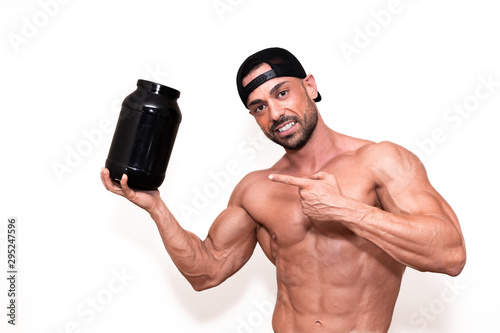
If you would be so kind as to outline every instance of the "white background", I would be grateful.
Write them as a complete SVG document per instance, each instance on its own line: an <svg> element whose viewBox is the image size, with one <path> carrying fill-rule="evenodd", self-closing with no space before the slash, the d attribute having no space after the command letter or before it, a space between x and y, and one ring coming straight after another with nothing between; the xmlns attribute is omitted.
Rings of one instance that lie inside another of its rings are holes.
<svg viewBox="0 0 500 333"><path fill-rule="evenodd" d="M1 171L0 238L2 272L6 272L6 228L8 216L18 216L18 260L19 264L17 326L7 325L7 280L0 273L0 332L271 332L270 306L275 290L274 268L258 247L247 266L219 287L200 293L194 292L169 260L155 226L145 212L103 188L98 175L107 155L122 99L134 90L137 78L149 79L179 89L183 119L161 194L185 228L204 238L213 219L225 206L233 187L248 171L268 167L284 152L270 143L261 143L259 129L239 100L235 85L236 70L248 55L266 47L281 45L299 57L307 72L314 74L324 100L317 105L328 125L339 132L376 141L391 140L417 153L424 160L431 182L454 208L462 224L468 251L468 264L457 278L407 269L390 332L500 332L498 272L500 217L498 210L499 165L500 47L500 7L495 0L455 1L406 0L394 1L270 1L258 0L134 1L2 0L0 8L1 31L0 94ZM453 111L457 105L465 110L461 115ZM489 89L481 82L490 79Z"/></svg>

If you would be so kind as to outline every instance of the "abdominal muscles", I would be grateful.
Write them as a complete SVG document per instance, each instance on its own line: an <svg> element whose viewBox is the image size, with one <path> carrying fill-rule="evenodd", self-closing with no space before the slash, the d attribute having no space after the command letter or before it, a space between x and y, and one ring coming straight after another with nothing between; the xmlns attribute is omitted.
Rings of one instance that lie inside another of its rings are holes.
<svg viewBox="0 0 500 333"><path fill-rule="evenodd" d="M362 329L374 332L382 332L388 329L405 267L395 261L373 244L351 233L336 237L332 235L324 235L312 229L308 232L306 237L298 243L288 246L273 246L277 272L278 292L275 313L273 319L273 326L276 332L306 332L323 331L348 332Z"/></svg>

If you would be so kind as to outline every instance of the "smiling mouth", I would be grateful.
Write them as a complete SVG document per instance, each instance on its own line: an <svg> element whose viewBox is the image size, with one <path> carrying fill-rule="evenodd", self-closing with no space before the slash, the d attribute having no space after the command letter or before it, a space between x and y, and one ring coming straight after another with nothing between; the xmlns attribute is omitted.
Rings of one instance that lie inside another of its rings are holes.
<svg viewBox="0 0 500 333"><path fill-rule="evenodd" d="M276 130L277 131L281 133L286 131L293 127L296 123L295 121L292 121L281 127Z"/></svg>

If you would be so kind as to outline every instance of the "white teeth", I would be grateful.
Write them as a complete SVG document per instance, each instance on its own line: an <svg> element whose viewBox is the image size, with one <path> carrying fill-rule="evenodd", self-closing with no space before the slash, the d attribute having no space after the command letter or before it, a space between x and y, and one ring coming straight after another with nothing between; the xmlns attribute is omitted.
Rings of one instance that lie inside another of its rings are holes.
<svg viewBox="0 0 500 333"><path fill-rule="evenodd" d="M281 128L277 130L280 132L286 131L287 130L291 128L295 123L296 122L291 122Z"/></svg>

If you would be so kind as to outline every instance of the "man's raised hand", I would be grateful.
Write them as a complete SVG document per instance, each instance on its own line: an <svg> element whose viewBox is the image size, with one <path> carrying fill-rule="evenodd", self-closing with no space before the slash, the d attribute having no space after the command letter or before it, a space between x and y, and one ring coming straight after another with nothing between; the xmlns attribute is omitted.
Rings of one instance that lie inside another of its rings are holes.
<svg viewBox="0 0 500 333"><path fill-rule="evenodd" d="M130 188L127 183L128 178L126 174L123 175L121 179L119 184L111 180L109 170L106 168L101 168L101 180L105 188L111 192L124 197L133 203L151 213L154 208L156 208L161 200L159 190L147 191L136 191Z"/></svg>

